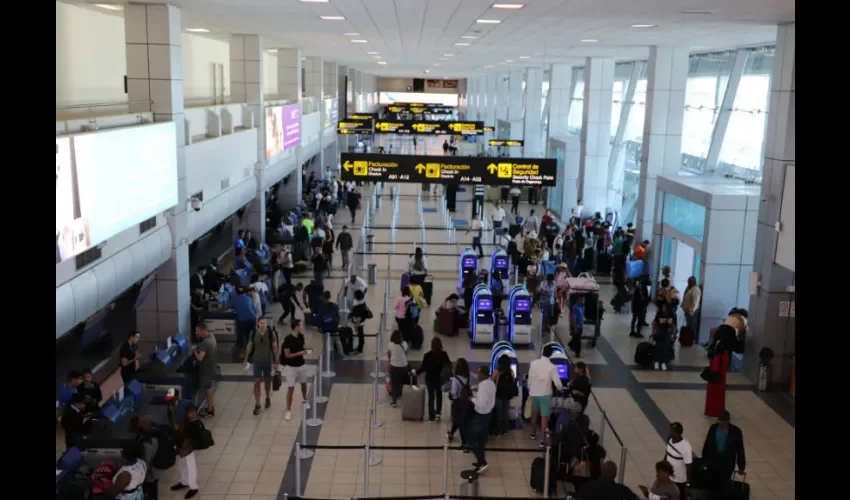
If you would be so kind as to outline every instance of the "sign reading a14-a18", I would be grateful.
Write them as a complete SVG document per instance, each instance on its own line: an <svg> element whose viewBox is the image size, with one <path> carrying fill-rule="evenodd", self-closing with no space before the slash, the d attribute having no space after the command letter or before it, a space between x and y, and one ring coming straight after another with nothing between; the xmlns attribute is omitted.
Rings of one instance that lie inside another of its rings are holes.
<svg viewBox="0 0 850 500"><path fill-rule="evenodd" d="M373 130L373 122L371 118L361 119L356 119L351 118L338 122L338 134L371 134Z"/></svg>
<svg viewBox="0 0 850 500"><path fill-rule="evenodd" d="M444 156L398 155L358 153L341 153L342 181L379 181L413 183L432 182L448 184L519 185L532 186L556 186L556 160L535 158L503 158Z"/></svg>

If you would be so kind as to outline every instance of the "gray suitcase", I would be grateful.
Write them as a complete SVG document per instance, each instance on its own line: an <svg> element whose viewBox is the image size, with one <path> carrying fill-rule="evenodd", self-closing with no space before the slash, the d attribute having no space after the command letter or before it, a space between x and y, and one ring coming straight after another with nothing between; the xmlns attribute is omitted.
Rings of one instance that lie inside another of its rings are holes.
<svg viewBox="0 0 850 500"><path fill-rule="evenodd" d="M422 421L424 418L424 414L426 399L426 390L424 386L404 385L402 390L401 407L402 419L408 421Z"/></svg>

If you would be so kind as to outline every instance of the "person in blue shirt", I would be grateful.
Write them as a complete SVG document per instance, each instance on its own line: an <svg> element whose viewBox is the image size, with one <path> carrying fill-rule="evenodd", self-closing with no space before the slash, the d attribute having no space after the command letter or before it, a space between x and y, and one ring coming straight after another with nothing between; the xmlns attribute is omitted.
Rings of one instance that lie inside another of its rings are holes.
<svg viewBox="0 0 850 500"><path fill-rule="evenodd" d="M66 380L60 388L57 399L59 407L64 407L69 404L74 394L78 394L78 389L82 381L82 373L77 370L69 370Z"/></svg>
<svg viewBox="0 0 850 500"><path fill-rule="evenodd" d="M571 307L570 322L571 339L570 346L574 352L576 358L580 358L581 346L581 339L585 316L584 298L583 294L576 297L576 303Z"/></svg>
<svg viewBox="0 0 850 500"><path fill-rule="evenodd" d="M245 236L245 231L243 230L239 230L237 234L237 238L234 243L234 248L238 255L239 250L243 248L247 248L244 240Z"/></svg>
<svg viewBox="0 0 850 500"><path fill-rule="evenodd" d="M237 315L236 332L236 342L239 347L244 348L249 333L253 328L257 320L257 317L253 305L253 301L251 295L247 293L245 289L241 287L237 289L237 294L233 301L233 307Z"/></svg>

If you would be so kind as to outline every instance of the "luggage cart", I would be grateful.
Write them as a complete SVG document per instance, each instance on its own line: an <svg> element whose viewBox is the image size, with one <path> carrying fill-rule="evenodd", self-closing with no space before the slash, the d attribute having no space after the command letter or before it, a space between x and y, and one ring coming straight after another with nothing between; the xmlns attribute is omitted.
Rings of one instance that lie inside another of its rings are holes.
<svg viewBox="0 0 850 500"><path fill-rule="evenodd" d="M577 296L585 296L585 320L583 334L580 340L590 340L589 346L595 348L598 339L601 334L601 327L603 316L603 305L599 295L600 288L594 277L588 273L582 273L577 277L567 278L567 282L569 287L569 305L571 310ZM593 314L594 309L589 306L591 300L596 300L595 309L595 314ZM587 329L588 325L594 326L592 334L588 334ZM592 311L588 316L588 309Z"/></svg>

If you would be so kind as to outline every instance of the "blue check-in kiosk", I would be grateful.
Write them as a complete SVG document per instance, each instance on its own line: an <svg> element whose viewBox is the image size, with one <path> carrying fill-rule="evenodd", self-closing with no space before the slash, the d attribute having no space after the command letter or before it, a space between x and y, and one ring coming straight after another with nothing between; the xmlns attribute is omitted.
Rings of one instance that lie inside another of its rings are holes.
<svg viewBox="0 0 850 500"><path fill-rule="evenodd" d="M459 273L458 290L462 292L464 281L470 276L476 276L478 272L478 255L475 250L470 247L467 247L461 252L459 260Z"/></svg>
<svg viewBox="0 0 850 500"><path fill-rule="evenodd" d="M549 358L553 365L557 368L559 376L564 386L568 385L570 373L570 366L569 359L563 346L557 342L549 342L542 347L541 352L541 356L546 347L550 345L552 346L552 354Z"/></svg>
<svg viewBox="0 0 850 500"><path fill-rule="evenodd" d="M484 284L478 284L473 293L472 309L470 312L470 326L469 330L473 344L492 344L496 339L496 323L493 305L493 297L489 288Z"/></svg>
<svg viewBox="0 0 850 500"><path fill-rule="evenodd" d="M489 285L495 301L495 308L497 311L501 309L502 300L507 296L508 292L510 269L509 261L507 253L504 249L499 248L491 255Z"/></svg>
<svg viewBox="0 0 850 500"><path fill-rule="evenodd" d="M514 345L530 345L532 341L533 324L532 323L532 307L533 297L525 287L521 285L517 285L512 290L509 296L509 306L506 341L508 340Z"/></svg>
<svg viewBox="0 0 850 500"><path fill-rule="evenodd" d="M508 341L502 340L494 344L491 352L490 365L490 372L491 374L498 368L499 360L503 355L507 355L511 361L511 368L513 375L518 387L520 386L520 381L518 373L518 360L516 352L512 344ZM522 398L522 392L518 390L517 395L510 401L509 412L509 419L513 421L517 419L521 410Z"/></svg>

